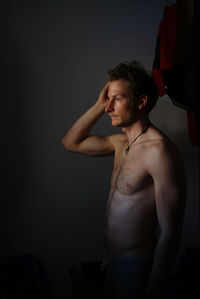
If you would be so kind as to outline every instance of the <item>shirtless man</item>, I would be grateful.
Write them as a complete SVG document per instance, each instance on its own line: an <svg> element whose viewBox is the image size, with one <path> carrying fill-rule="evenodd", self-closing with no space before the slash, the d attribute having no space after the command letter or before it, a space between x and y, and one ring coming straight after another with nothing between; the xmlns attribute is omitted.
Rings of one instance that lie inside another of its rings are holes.
<svg viewBox="0 0 200 299"><path fill-rule="evenodd" d="M186 183L183 162L178 151L173 143L163 133L150 123L148 115L156 103L158 96L158 90L150 74L146 72L139 62L134 61L130 63L122 63L108 72L110 79L100 94L97 102L84 114L78 119L62 140L64 147L68 150L73 152L91 156L97 156L114 155L114 163L109 196L106 209L105 226L105 240L108 253L108 263L105 284L105 298L121 298L125 299L134 298L165 298L170 277L176 258L180 242L186 194ZM122 128L122 134L116 134L105 137L93 135L89 135L91 129L104 113L108 113L112 121L112 126Z"/></svg>

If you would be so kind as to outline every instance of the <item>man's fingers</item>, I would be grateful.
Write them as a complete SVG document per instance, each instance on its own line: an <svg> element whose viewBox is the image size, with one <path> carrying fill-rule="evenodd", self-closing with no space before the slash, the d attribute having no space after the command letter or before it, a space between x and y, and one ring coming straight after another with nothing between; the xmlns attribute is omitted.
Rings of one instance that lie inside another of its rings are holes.
<svg viewBox="0 0 200 299"><path fill-rule="evenodd" d="M105 105L107 103L108 99L108 94L109 86L110 82L107 82L101 91L101 92L99 96L99 100L98 98L99 102L100 102Z"/></svg>
<svg viewBox="0 0 200 299"><path fill-rule="evenodd" d="M103 93L107 95L109 87L109 81L104 87L102 91Z"/></svg>

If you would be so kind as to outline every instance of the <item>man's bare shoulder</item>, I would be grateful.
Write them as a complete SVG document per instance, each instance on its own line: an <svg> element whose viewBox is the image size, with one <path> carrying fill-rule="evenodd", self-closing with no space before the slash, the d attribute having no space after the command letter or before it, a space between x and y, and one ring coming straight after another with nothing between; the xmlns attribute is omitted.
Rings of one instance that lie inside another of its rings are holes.
<svg viewBox="0 0 200 299"><path fill-rule="evenodd" d="M148 167L150 170L161 169L165 170L169 169L172 171L184 174L184 163L183 158L179 150L172 140L159 130L155 128L153 128L151 138L148 139L145 145L146 149L146 160Z"/></svg>
<svg viewBox="0 0 200 299"><path fill-rule="evenodd" d="M181 157L181 154L179 150L173 141L166 135L161 131L158 129L154 127L152 131L151 139L150 137L149 139L149 143L148 145L150 150L149 153L153 155L160 156L170 156L176 158Z"/></svg>

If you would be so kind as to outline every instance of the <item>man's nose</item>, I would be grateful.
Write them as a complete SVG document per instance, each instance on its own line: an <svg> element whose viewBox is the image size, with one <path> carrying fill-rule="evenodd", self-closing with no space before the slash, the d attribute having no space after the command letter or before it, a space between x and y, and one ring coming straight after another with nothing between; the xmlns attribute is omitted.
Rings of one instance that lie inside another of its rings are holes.
<svg viewBox="0 0 200 299"><path fill-rule="evenodd" d="M114 110L114 108L113 101L109 101L105 109L105 112L109 113L110 112Z"/></svg>

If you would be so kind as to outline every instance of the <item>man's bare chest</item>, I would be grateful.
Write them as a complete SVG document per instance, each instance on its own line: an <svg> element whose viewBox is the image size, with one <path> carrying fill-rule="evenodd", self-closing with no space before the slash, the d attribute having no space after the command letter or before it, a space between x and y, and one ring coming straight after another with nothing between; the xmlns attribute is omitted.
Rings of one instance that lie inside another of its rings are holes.
<svg viewBox="0 0 200 299"><path fill-rule="evenodd" d="M132 154L128 155L120 154L115 157L114 164L111 181L111 188L113 192L117 191L121 193L122 194L132 195L147 188L149 186L153 184L153 182L152 178L148 172L146 168L145 161L143 158Z"/></svg>

